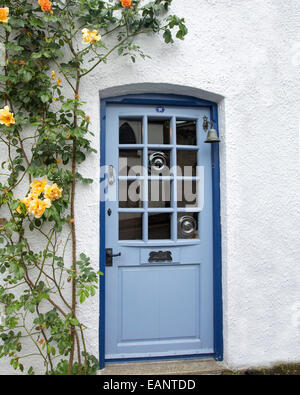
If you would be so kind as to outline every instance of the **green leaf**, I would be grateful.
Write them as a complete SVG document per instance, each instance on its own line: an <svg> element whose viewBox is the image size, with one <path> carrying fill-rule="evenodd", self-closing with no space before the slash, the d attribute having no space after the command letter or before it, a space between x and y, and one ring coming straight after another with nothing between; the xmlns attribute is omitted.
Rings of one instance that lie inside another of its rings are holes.
<svg viewBox="0 0 300 395"><path fill-rule="evenodd" d="M22 18L17 18L13 16L12 15L9 19L9 23L12 27L17 28L21 28L25 26L25 24Z"/></svg>
<svg viewBox="0 0 300 395"><path fill-rule="evenodd" d="M80 303L83 304L86 298L84 293L82 291L80 294Z"/></svg>
<svg viewBox="0 0 300 395"><path fill-rule="evenodd" d="M42 57L42 54L38 52L39 53L32 53L31 56L32 59L38 59Z"/></svg>
<svg viewBox="0 0 300 395"><path fill-rule="evenodd" d="M44 94L40 96L41 100L43 103L47 103L50 99L50 97L48 95Z"/></svg>
<svg viewBox="0 0 300 395"><path fill-rule="evenodd" d="M29 82L32 78L32 74L30 72L26 71L24 71L24 74L23 72L25 82Z"/></svg>
<svg viewBox="0 0 300 395"><path fill-rule="evenodd" d="M79 324L78 320L74 318L70 319L70 321L71 325L76 326Z"/></svg>
<svg viewBox="0 0 300 395"><path fill-rule="evenodd" d="M172 43L173 42L172 35L171 31L168 29L164 31L163 37L164 39L167 44L170 43Z"/></svg>
<svg viewBox="0 0 300 395"><path fill-rule="evenodd" d="M42 20L41 20L37 18L33 17L29 20L30 25L34 27L35 26L43 27L43 25L44 25Z"/></svg>
<svg viewBox="0 0 300 395"><path fill-rule="evenodd" d="M9 42L5 45L7 50L12 50L18 52L23 50L23 47L22 47L11 42Z"/></svg>
<svg viewBox="0 0 300 395"><path fill-rule="evenodd" d="M32 365L28 370L27 374L30 375L34 375L34 371Z"/></svg>
<svg viewBox="0 0 300 395"><path fill-rule="evenodd" d="M76 154L76 160L78 164L80 164L85 161L86 158L83 152L77 151Z"/></svg>
<svg viewBox="0 0 300 395"><path fill-rule="evenodd" d="M41 220L40 219L36 219L35 218L34 223L36 227L40 227L41 225Z"/></svg>
<svg viewBox="0 0 300 395"><path fill-rule="evenodd" d="M12 211L15 211L18 207L20 203L18 200L15 200L11 202L10 207Z"/></svg>

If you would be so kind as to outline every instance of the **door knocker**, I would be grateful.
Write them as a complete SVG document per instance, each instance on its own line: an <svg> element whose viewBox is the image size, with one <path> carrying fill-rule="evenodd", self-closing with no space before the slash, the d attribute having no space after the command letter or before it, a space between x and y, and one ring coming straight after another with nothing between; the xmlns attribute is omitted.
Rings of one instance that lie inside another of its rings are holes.
<svg viewBox="0 0 300 395"><path fill-rule="evenodd" d="M161 152L154 152L149 155L149 169L151 173L158 174L164 172L168 169L167 157L165 153Z"/></svg>
<svg viewBox="0 0 300 395"><path fill-rule="evenodd" d="M179 221L180 231L183 237L189 237L191 236L196 232L197 228L197 223L194 217L190 216L184 216L179 219Z"/></svg>

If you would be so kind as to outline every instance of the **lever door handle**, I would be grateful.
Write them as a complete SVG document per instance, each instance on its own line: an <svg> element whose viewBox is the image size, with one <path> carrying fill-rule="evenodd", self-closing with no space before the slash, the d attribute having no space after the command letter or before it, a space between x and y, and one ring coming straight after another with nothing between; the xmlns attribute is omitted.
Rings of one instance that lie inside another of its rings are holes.
<svg viewBox="0 0 300 395"><path fill-rule="evenodd" d="M108 252L107 256L112 258L115 257L121 256L121 253L115 254L109 254Z"/></svg>
<svg viewBox="0 0 300 395"><path fill-rule="evenodd" d="M107 248L106 251L106 266L111 267L113 264L113 258L116 257L121 256L121 252L116 254L113 254L113 249L111 248Z"/></svg>

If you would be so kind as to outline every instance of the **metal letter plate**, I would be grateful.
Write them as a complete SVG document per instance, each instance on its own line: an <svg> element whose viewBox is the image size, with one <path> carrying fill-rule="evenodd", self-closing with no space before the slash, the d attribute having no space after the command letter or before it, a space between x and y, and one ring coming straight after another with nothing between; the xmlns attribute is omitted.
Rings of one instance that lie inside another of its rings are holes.
<svg viewBox="0 0 300 395"><path fill-rule="evenodd" d="M181 249L179 248L162 247L156 246L158 247L148 248L144 248L146 249L141 248L140 253L140 264L147 264L149 265L162 263L167 264L179 264L180 262L180 253Z"/></svg>

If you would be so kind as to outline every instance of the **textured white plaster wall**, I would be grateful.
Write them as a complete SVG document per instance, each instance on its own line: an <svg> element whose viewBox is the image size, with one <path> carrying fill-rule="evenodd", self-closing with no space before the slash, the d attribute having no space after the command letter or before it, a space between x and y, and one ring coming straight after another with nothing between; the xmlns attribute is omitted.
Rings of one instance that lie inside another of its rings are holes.
<svg viewBox="0 0 300 395"><path fill-rule="evenodd" d="M130 93L174 93L191 95L218 101L221 133L221 181L222 215L224 333L225 362L232 368L273 364L279 361L300 361L300 305L300 269L300 247L299 170L300 64L297 54L300 49L300 3L296 0L175 0L171 11L185 17L189 30L186 40L169 47L154 37L143 38L141 44L152 58L146 61L140 60L134 65L128 60L112 56L109 62L86 79L80 97L87 102L86 108L91 118L95 148L99 149L100 116L99 111L99 91L102 97ZM79 188L77 203L78 251L88 253L97 268L99 247L99 155L91 155L82 167L81 173L96 180L93 185ZM88 349L95 353L98 348L98 297L80 307L80 312L88 326ZM0 359L0 370L2 374L11 370Z"/></svg>

